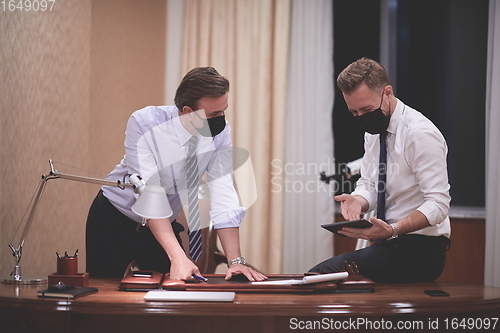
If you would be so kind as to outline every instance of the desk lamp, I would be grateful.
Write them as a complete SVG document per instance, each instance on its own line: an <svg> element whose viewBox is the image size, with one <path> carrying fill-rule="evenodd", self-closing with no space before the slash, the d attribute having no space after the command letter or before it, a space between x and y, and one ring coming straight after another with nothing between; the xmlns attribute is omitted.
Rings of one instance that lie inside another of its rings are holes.
<svg viewBox="0 0 500 333"><path fill-rule="evenodd" d="M153 218L157 219L170 217L172 213L165 191L161 186L153 185L146 185L138 174L128 175L128 181L123 180L114 181L67 174L60 173L54 169L53 161L49 159L50 171L47 175L41 175L41 180L37 188L29 214L22 234L20 238L19 243L16 248L12 243L8 244L15 259L15 265L13 271L9 277L2 278L2 283L11 284L34 284L47 282L47 277L27 276L22 276L21 273L20 261L22 256L22 250L28 233L45 188L47 181L54 179L63 179L110 186L118 187L124 190L126 188L132 188L139 196L132 208L134 212L145 219Z"/></svg>

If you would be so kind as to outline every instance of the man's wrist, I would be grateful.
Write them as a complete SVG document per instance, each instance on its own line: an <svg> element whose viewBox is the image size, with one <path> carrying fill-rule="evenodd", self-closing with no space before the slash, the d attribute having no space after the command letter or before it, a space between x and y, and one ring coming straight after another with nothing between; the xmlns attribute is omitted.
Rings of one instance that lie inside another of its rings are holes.
<svg viewBox="0 0 500 333"><path fill-rule="evenodd" d="M396 222L388 225L390 226L392 230L392 234L391 235L387 240L390 240L398 237L399 236L398 227L397 229L397 224Z"/></svg>
<svg viewBox="0 0 500 333"><path fill-rule="evenodd" d="M369 203L367 199L363 196L359 194L352 195L361 206L361 213L364 214L366 213L369 208Z"/></svg>
<svg viewBox="0 0 500 333"><path fill-rule="evenodd" d="M246 265L247 262L246 261L244 257L239 256L229 261L228 262L228 267L231 267L232 265L239 264Z"/></svg>

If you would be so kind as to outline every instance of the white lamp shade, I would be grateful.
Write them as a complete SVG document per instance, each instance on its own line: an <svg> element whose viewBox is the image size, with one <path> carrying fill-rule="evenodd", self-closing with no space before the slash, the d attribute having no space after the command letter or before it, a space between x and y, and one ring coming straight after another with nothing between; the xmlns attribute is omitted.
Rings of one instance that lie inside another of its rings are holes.
<svg viewBox="0 0 500 333"><path fill-rule="evenodd" d="M151 219L156 219L167 218L172 216L173 212L168 201L164 188L160 186L156 185L147 185L144 190L140 195L136 202L132 207L132 211L138 215L144 218Z"/></svg>

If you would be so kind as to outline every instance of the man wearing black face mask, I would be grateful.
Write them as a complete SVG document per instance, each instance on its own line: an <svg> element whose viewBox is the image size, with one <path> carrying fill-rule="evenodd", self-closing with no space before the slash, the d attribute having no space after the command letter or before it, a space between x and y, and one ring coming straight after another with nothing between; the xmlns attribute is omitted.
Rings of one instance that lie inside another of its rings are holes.
<svg viewBox="0 0 500 333"><path fill-rule="evenodd" d="M357 264L361 274L378 282L413 282L432 281L440 275L444 267L451 229L448 215L450 200L446 161L447 147L445 140L437 128L419 112L406 105L395 97L385 69L378 63L370 59L362 58L346 67L339 75L337 82L349 110L365 131L365 153L362 164L361 176L353 193L336 196L335 200L340 202L342 214L346 220L360 219L364 213L376 210L378 217L371 217L372 227L366 229L344 228L339 232L345 236L372 240L373 244L367 248L333 257L313 267L310 272L334 272L342 270L342 262L346 260Z"/></svg>
<svg viewBox="0 0 500 333"><path fill-rule="evenodd" d="M225 279L241 273L251 281L265 280L265 276L246 265L245 259L240 255L239 226L245 213L245 208L241 207L232 181L231 138L230 128L225 119L225 112L228 106L229 81L211 67L194 68L185 75L176 92L174 106L149 106L133 113L127 123L124 158L106 178L119 181L130 174L139 174L146 183L160 185L165 188L172 214L168 219L145 219L137 215L131 208L136 199L132 191L104 185L91 206L88 217L86 234L87 270L92 277L122 277L128 264L134 260L141 270L149 270L163 273L170 272L170 278L176 280L194 280L193 275L202 276L195 263L201 252L200 214L198 199L199 180L203 175L207 175L211 207L210 216L221 242L229 264ZM175 220L183 210L187 211L189 234L189 251L184 251L180 234L185 228Z"/></svg>

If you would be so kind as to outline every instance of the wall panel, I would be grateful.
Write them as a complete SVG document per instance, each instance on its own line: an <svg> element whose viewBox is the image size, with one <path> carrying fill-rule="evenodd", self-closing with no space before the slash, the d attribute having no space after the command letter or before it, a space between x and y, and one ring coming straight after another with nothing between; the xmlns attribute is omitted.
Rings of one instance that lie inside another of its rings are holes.
<svg viewBox="0 0 500 333"><path fill-rule="evenodd" d="M51 12L0 12L1 81L0 117L1 121L0 168L3 178L1 192L0 229L0 271L2 276L9 274L14 264L7 243L13 240L17 244L22 229L13 237L41 176L49 171L48 158L58 161L69 161L86 169L88 147L89 101L90 1L57 1ZM27 239L21 266L25 275L45 275L55 270L55 251L75 251L77 247L82 248L85 207L85 192L77 191L75 186L50 181L48 185L39 210Z"/></svg>
<svg viewBox="0 0 500 333"><path fill-rule="evenodd" d="M0 276L10 275L14 262L7 244L12 241L17 245L23 226L15 233L41 176L49 171L48 158L54 159L59 172L98 177L105 176L123 155L124 127L129 114L136 109L149 104L162 104L164 94L165 32L165 0L151 1L72 0L55 2L52 12L0 11L0 172L3 176L0 192ZM21 266L25 275L48 275L56 270L56 251L73 253L78 248L80 253L80 272L85 270L84 228L88 207L100 186L61 180L51 180L48 184L25 246Z"/></svg>

